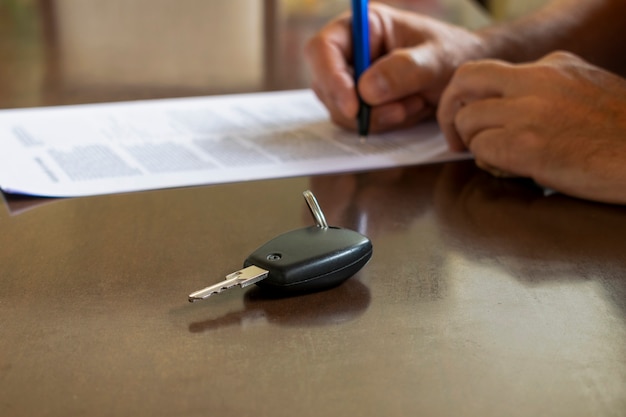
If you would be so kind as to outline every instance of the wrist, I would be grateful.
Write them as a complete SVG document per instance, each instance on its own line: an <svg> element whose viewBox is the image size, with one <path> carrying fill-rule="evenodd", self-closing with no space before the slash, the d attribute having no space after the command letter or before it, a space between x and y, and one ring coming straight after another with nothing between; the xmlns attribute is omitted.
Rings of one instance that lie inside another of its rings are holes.
<svg viewBox="0 0 626 417"><path fill-rule="evenodd" d="M540 56L535 56L526 45L527 44L518 32L509 27L503 26L491 26L479 30L475 32L481 42L482 48L481 47L482 59L497 59L515 63L537 59Z"/></svg>

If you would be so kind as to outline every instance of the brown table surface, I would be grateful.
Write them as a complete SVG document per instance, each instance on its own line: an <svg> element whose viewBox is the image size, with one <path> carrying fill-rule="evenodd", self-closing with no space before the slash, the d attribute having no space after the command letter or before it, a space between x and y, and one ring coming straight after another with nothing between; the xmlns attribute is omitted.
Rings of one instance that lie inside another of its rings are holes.
<svg viewBox="0 0 626 417"><path fill-rule="evenodd" d="M0 416L440 416L624 416L626 410L626 209L545 194L527 181L493 179L468 161L340 175L326 175L69 199L44 199L8 196L0 214ZM130 42L160 51L148 36L119 35L121 17L155 28L182 37L207 29L192 25L167 26L183 13L197 15L218 2L93 1L93 14L71 13L84 0L13 2L0 3L0 108L267 90L307 86L307 75L300 56L303 41L335 11L314 2L288 3L263 2L266 12L260 17L264 54L257 85L231 86L194 79L187 70L208 64L205 56L182 63L168 76L122 47ZM235 289L200 303L188 304L187 295L239 268L247 253L278 233L313 224L301 194L306 189L314 190L330 224L357 229L371 238L375 253L366 268L336 289L299 297L272 299L255 289ZM89 65L71 59L90 57L103 66L97 44L66 44L62 32L74 25L73 18L110 33L109 47L129 60L124 73L105 66L97 84L71 70ZM146 83L134 81L132 69L145 72Z"/></svg>

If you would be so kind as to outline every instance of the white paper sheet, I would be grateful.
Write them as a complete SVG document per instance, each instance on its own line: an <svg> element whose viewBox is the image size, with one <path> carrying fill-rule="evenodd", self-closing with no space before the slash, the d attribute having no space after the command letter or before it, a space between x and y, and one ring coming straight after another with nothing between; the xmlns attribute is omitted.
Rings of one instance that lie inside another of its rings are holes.
<svg viewBox="0 0 626 417"><path fill-rule="evenodd" d="M356 134L342 130L329 122L328 114L309 89L296 91L68 106L5 110L0 111L0 186L4 192L55 197L82 196L166 188L373 169L467 158L468 154L450 153L436 124L428 123L409 130L369 136L365 142L360 141Z"/></svg>

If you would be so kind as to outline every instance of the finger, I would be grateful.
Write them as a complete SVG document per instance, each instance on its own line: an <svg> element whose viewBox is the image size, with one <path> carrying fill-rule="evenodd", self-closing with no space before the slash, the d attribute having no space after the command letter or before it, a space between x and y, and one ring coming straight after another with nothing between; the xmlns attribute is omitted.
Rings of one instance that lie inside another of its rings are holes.
<svg viewBox="0 0 626 417"><path fill-rule="evenodd" d="M421 97L417 96L413 96L397 102L374 107L371 109L370 128L370 132L377 133L405 128L412 126L434 114L434 109L430 106L426 105ZM354 131L357 130L357 119L352 117L347 117L340 113L330 111L331 120L336 124L348 130Z"/></svg>
<svg viewBox="0 0 626 417"><path fill-rule="evenodd" d="M475 160L477 166L490 174L495 177L500 178L512 178L517 176L511 173L502 170L488 164L480 159Z"/></svg>
<svg viewBox="0 0 626 417"><path fill-rule="evenodd" d="M311 68L314 88L317 95L331 112L338 112L347 117L356 117L358 110L358 100L356 95L351 66L349 64L352 55L351 48L350 16L344 15L330 23L308 42L305 49L305 56Z"/></svg>
<svg viewBox="0 0 626 417"><path fill-rule="evenodd" d="M469 62L462 65L456 70L449 87L455 92L478 97L498 95L505 96L515 94L516 91L525 89L525 83L524 78L519 77L519 73L525 71L523 66L511 64L503 61L487 59Z"/></svg>
<svg viewBox="0 0 626 417"><path fill-rule="evenodd" d="M402 100L374 107L372 110L371 121L371 128L372 132L380 132L399 129L415 125L420 121L433 114L433 109L425 103L422 97L415 95L405 98Z"/></svg>
<svg viewBox="0 0 626 417"><path fill-rule="evenodd" d="M358 112L358 98L354 89L348 89L343 93L337 95L337 89L333 90L336 94L332 95L328 94L327 89L322 86L317 80L313 80L311 86L316 95L328 110L333 121L346 120L354 120Z"/></svg>
<svg viewBox="0 0 626 417"><path fill-rule="evenodd" d="M358 88L359 92L365 101L373 105L377 105L401 99L410 95L421 94L428 90L433 89L438 79L438 64L431 47L427 44L418 47L398 49L378 59L368 70L364 72L359 81Z"/></svg>
<svg viewBox="0 0 626 417"><path fill-rule="evenodd" d="M509 98L491 98L470 102L457 112L455 120L455 128L467 148L474 152L477 157L505 172L528 176L546 163L546 137L551 137L544 128L554 122L554 117L550 117L552 103L547 103L533 95ZM501 132L501 136L494 141L493 132ZM485 139L491 139L491 142L485 143Z"/></svg>
<svg viewBox="0 0 626 417"><path fill-rule="evenodd" d="M325 26L314 36L308 41L305 47L305 56L309 63L314 74L324 74L330 71L345 70L349 67L348 63L352 58L352 45L350 15L343 14Z"/></svg>
<svg viewBox="0 0 626 417"><path fill-rule="evenodd" d="M469 148L474 156L478 166L486 170L496 176L512 176L531 177L531 175L535 161L525 157L525 153L520 152L515 142L520 139L504 127L497 127L483 130L476 134L473 139Z"/></svg>
<svg viewBox="0 0 626 417"><path fill-rule="evenodd" d="M511 100L500 98L487 98L479 100L466 102L456 113L454 119L454 124L455 130L466 148L469 148L475 135L484 130L503 127L508 123L515 121L520 115L519 108L516 104L517 100Z"/></svg>
<svg viewBox="0 0 626 417"><path fill-rule="evenodd" d="M456 113L465 105L462 101L453 97L445 90L437 111L437 118L438 122L449 148L453 151L462 151L467 149L461 137L456 128L455 123Z"/></svg>
<svg viewBox="0 0 626 417"><path fill-rule="evenodd" d="M485 98L502 97L505 89L503 85L508 85L511 74L510 65L498 61L484 60L464 64L458 68L441 97L437 114L438 121L450 148L457 151L467 149L465 144L455 125L456 114L469 103Z"/></svg>
<svg viewBox="0 0 626 417"><path fill-rule="evenodd" d="M346 116L337 106L333 105L333 102L327 103L328 98L324 94L318 86L317 82L312 82L312 89L318 98L326 107L329 113L330 118L332 122L348 130L357 130L356 120L356 116Z"/></svg>

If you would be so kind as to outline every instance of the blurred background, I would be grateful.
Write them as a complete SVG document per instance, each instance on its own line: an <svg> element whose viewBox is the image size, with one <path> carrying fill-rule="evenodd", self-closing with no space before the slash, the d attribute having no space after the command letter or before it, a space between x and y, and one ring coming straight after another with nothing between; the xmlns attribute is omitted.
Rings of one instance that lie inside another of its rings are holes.
<svg viewBox="0 0 626 417"><path fill-rule="evenodd" d="M300 88L307 87L309 78L302 54L305 41L335 15L349 9L349 0L239 0L219 1L189 0L0 0L0 108L22 107L152 98L218 94ZM537 6L545 0L521 1L501 0L386 0L392 5L430 15L471 28L483 26L494 20L507 19Z"/></svg>

